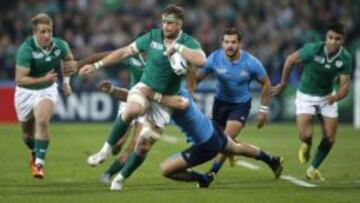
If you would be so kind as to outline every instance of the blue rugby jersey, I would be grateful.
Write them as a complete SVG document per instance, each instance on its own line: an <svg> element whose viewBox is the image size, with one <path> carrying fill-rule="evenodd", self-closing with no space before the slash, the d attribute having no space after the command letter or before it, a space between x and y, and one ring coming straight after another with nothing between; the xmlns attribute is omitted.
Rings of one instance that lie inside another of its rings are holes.
<svg viewBox="0 0 360 203"><path fill-rule="evenodd" d="M211 73L215 75L217 79L217 83L216 88L215 97L223 101L236 103L249 101L251 98L251 94L249 85L252 80L261 80L267 75L266 71L264 67L258 59L249 53L244 50L240 49L240 55L239 59L233 61L229 61L226 57L225 53L223 49L218 49L211 54L207 59L207 64L199 70L207 74Z"/></svg>

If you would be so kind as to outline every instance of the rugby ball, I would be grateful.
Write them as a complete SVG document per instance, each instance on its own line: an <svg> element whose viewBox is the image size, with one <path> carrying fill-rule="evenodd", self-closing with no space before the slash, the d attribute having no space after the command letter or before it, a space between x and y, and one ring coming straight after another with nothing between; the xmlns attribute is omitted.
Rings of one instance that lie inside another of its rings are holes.
<svg viewBox="0 0 360 203"><path fill-rule="evenodd" d="M170 64L174 73L178 75L182 75L186 73L188 69L188 62L184 59L186 58L182 57L180 53L176 52L170 57Z"/></svg>

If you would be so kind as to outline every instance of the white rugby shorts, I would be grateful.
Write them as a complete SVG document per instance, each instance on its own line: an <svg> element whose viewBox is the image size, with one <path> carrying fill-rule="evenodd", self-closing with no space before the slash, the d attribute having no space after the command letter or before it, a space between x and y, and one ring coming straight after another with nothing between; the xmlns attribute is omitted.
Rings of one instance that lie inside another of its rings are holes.
<svg viewBox="0 0 360 203"><path fill-rule="evenodd" d="M303 93L298 90L296 94L295 104L296 108L296 114L308 114L312 115L319 114L325 117L333 118L337 118L338 116L338 106L336 101L334 104L330 105L327 100L327 96L314 96Z"/></svg>
<svg viewBox="0 0 360 203"><path fill-rule="evenodd" d="M41 100L48 99L52 101L55 105L59 97L59 93L57 89L57 85L55 82L54 84L46 88L37 90L29 89L16 86L14 98L15 108L17 115L18 120L22 122L26 122L27 121L31 118L31 114L34 108Z"/></svg>

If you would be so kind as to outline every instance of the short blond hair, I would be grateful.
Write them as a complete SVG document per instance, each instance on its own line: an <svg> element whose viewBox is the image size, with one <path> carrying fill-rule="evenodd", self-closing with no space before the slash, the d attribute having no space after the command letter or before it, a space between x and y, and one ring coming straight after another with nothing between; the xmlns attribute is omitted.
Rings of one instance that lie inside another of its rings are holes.
<svg viewBox="0 0 360 203"><path fill-rule="evenodd" d="M52 26L53 24L53 22L51 18L48 14L44 13L41 13L37 15L32 18L31 17L32 27L34 29L36 29L36 26L39 24L46 24Z"/></svg>

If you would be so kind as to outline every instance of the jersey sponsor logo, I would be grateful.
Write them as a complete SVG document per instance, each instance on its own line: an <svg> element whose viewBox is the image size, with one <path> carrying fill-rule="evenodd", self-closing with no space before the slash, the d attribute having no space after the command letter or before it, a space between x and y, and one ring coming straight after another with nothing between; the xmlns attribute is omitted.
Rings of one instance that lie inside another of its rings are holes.
<svg viewBox="0 0 360 203"><path fill-rule="evenodd" d="M151 48L159 50L163 50L164 47L163 44L160 43L155 41L152 41L150 45Z"/></svg>
<svg viewBox="0 0 360 203"><path fill-rule="evenodd" d="M51 62L51 57L49 56L48 55L45 59L45 61L49 62L50 60Z"/></svg>
<svg viewBox="0 0 360 203"><path fill-rule="evenodd" d="M226 68L222 67L217 67L216 70L217 73L220 74L225 74L226 72Z"/></svg>
<svg viewBox="0 0 360 203"><path fill-rule="evenodd" d="M40 52L32 52L32 57L35 59L39 59L44 57L44 54Z"/></svg>
<svg viewBox="0 0 360 203"><path fill-rule="evenodd" d="M330 64L325 64L325 68L330 69L331 65L330 67Z"/></svg>
<svg viewBox="0 0 360 203"><path fill-rule="evenodd" d="M142 62L134 58L131 58L130 61L131 64L135 66L142 67L143 66Z"/></svg>
<svg viewBox="0 0 360 203"><path fill-rule="evenodd" d="M324 64L326 59L324 57L320 56L314 56L314 61L320 63L320 64Z"/></svg>
<svg viewBox="0 0 360 203"><path fill-rule="evenodd" d="M343 62L339 60L338 59L335 63L335 65L337 68L341 68L343 66Z"/></svg>
<svg viewBox="0 0 360 203"><path fill-rule="evenodd" d="M58 48L57 51L56 49L54 53L55 55L56 56L60 56L61 52L60 48L59 50Z"/></svg>

